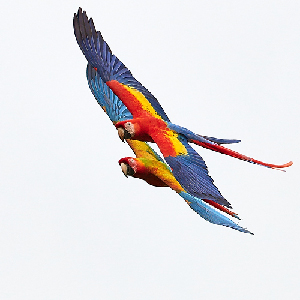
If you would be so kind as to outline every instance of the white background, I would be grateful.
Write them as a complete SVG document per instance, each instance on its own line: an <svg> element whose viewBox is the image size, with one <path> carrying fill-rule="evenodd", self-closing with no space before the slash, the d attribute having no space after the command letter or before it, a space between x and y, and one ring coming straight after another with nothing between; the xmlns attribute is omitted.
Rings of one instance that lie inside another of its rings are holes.
<svg viewBox="0 0 300 300"><path fill-rule="evenodd" d="M300 245L299 161L300 33L300 1L129 1L12 1L1 3L0 83L1 87L0 131L0 299L144 299L297 299L300 291L299 285ZM124 177L117 162L119 158L133 155L127 145L120 142L116 131L91 94L85 78L86 62L73 36L72 19L79 6L86 10L114 52L132 72L158 99L173 122L201 134L224 138L242 138L242 143L230 147L236 151L270 163L285 163L293 159L294 164L286 173L250 164L199 147L195 148L205 160L217 186L243 220L239 223L254 232L254 236L208 223L191 210L182 199L169 189L152 187L140 180Z"/></svg>

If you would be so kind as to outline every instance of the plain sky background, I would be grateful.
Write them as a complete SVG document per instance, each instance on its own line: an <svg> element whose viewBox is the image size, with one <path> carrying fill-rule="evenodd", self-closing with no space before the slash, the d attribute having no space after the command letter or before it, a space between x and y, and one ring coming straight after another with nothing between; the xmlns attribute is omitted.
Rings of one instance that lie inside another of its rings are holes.
<svg viewBox="0 0 300 300"><path fill-rule="evenodd" d="M179 300L186 299L298 299L300 291L299 151L300 43L300 1L168 1L164 0L138 1L12 1L1 3L1 29L0 66L1 70L0 149L0 300L81 299ZM198 147L194 147L205 160L218 188L242 219L239 224L254 232L254 236L208 223L191 210L176 193L166 188L153 188L140 180L124 177L117 162L119 158L133 155L127 145L120 142L116 131L91 94L85 76L86 61L73 36L72 19L79 6L86 10L114 52L129 68L135 77L155 95L173 122L201 134L224 138L239 138L242 142L230 148L266 162L281 164L293 160L295 164L284 173L247 163Z"/></svg>

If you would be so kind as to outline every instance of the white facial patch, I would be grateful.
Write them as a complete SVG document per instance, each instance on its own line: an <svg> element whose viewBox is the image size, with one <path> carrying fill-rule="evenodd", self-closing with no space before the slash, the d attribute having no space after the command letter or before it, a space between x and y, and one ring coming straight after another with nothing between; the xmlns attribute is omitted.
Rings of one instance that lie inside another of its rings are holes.
<svg viewBox="0 0 300 300"><path fill-rule="evenodd" d="M128 160L130 167L134 170L135 174L137 170L137 164L135 160L136 159L130 158Z"/></svg>
<svg viewBox="0 0 300 300"><path fill-rule="evenodd" d="M130 123L132 122L129 122L125 123L124 127L128 132L131 136L132 137L135 135L134 124Z"/></svg>

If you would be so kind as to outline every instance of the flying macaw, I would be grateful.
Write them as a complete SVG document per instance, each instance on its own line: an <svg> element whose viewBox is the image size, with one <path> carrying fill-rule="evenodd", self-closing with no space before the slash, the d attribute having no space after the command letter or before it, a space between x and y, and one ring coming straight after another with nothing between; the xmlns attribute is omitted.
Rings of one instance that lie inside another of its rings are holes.
<svg viewBox="0 0 300 300"><path fill-rule="evenodd" d="M221 211L226 213L235 218L240 219L236 214L225 207L211 200L197 198L188 193L179 183L174 176L168 165L166 165L161 157L145 142L136 140L126 139L126 141L136 155L136 158L130 157L126 157L119 160L119 163L125 176L130 176L142 179L151 185L158 187L169 187L175 191L185 200L187 204L203 218L211 223L226 226L237 230L241 232L254 234L240 226L219 212L211 207L214 207ZM123 103L105 84L99 75L89 63L87 69L87 77L89 86L97 101L109 117L114 124L124 119L132 117L132 115Z"/></svg>
<svg viewBox="0 0 300 300"><path fill-rule="evenodd" d="M115 125L122 140L127 139L133 139L148 142L155 142L163 155L165 160L170 167L174 176L181 186L191 195L200 199L204 199L211 200L221 205L231 208L230 204L221 194L213 182L212 178L208 175L208 171L205 163L201 156L188 144L194 143L203 147L247 161L252 163L261 165L271 168L283 168L292 165L292 162L281 165L267 164L238 153L220 145L222 143L229 143L240 142L237 140L221 140L198 135L187 129L172 123L155 97L139 82L135 79L127 68L112 52L99 31L96 30L92 19L88 19L85 12L79 7L78 13L74 15L73 23L75 36L82 51L89 63L97 72L105 84L123 103L131 114L131 117L118 122Z"/></svg>

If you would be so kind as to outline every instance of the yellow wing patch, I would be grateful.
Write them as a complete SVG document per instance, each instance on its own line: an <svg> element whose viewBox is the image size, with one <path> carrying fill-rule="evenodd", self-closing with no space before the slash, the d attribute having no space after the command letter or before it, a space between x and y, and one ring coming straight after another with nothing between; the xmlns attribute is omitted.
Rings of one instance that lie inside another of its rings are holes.
<svg viewBox="0 0 300 300"><path fill-rule="evenodd" d="M156 157L155 153L154 153L152 148L146 143L138 140L133 140L127 139L126 141L131 148L134 152L137 158L145 158L154 160L158 160Z"/></svg>
<svg viewBox="0 0 300 300"><path fill-rule="evenodd" d="M178 193L186 191L183 188L176 179L165 163L159 161L152 149L147 143L136 140L126 140L126 141L132 149L139 160L142 161L146 168L153 174Z"/></svg>
<svg viewBox="0 0 300 300"><path fill-rule="evenodd" d="M138 159L141 160L150 172L161 180L171 188L177 192L177 193L184 192L186 192L185 191L178 181L176 179L172 173L168 168L165 163L155 160L151 160L142 158Z"/></svg>
<svg viewBox="0 0 300 300"><path fill-rule="evenodd" d="M171 130L166 130L166 134L170 140L173 146L176 153L176 155L186 155L188 154L187 150L184 145L180 141L177 133Z"/></svg>
<svg viewBox="0 0 300 300"><path fill-rule="evenodd" d="M135 97L142 106L142 109L150 113L150 115L159 119L162 119L160 115L158 114L144 95L139 91L134 88L123 84L123 87Z"/></svg>

